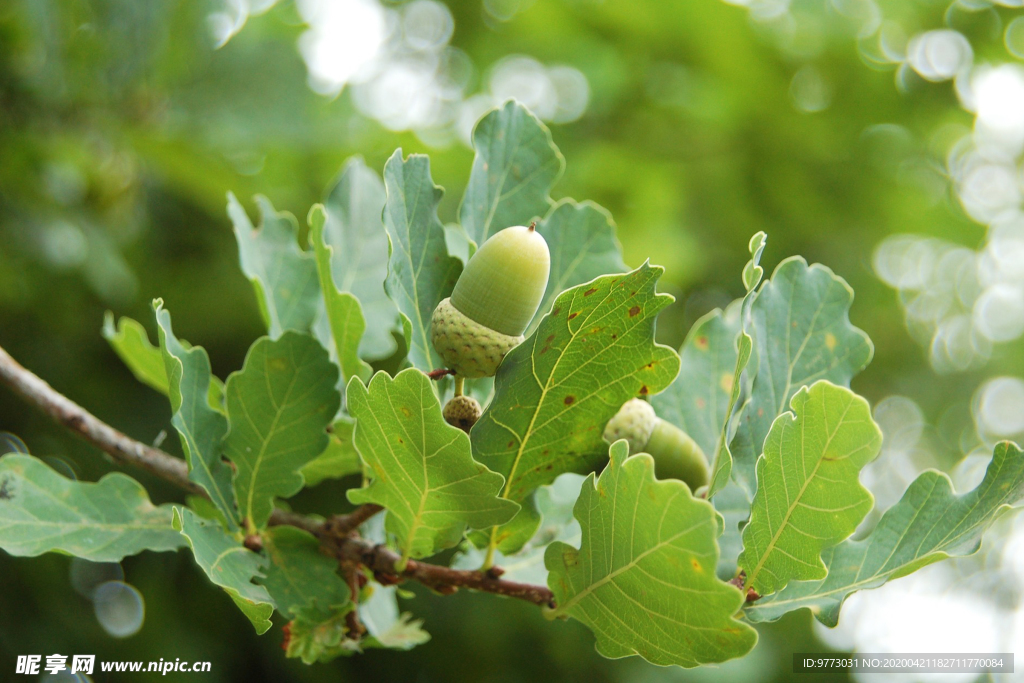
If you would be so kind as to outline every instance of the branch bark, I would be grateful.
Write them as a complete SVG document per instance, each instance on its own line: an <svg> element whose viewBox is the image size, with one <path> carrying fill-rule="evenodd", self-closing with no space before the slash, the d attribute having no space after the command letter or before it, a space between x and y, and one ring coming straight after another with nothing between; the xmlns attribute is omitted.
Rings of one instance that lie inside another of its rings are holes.
<svg viewBox="0 0 1024 683"><path fill-rule="evenodd" d="M342 562L362 564L386 581L396 583L406 580L415 580L442 594L450 594L464 588L521 599L542 606L554 606L554 596L547 587L502 580L494 569L483 571L461 570L410 560L403 571L397 571L402 556L383 545L375 545L358 536L355 532L363 522L384 509L378 505L366 504L345 515L335 515L324 521L277 508L270 517L269 525L288 525L303 529L319 539L324 550ZM0 346L0 381L25 401L120 463L141 468L189 492L206 497L205 491L189 479L186 462L161 450L137 441L110 426L55 390L43 380L22 366Z"/></svg>
<svg viewBox="0 0 1024 683"><path fill-rule="evenodd" d="M205 495L201 487L189 480L186 462L155 448L134 440L103 422L77 404L55 390L43 380L19 364L0 346L0 381L14 391L18 396L50 417L56 422L111 456L119 462L144 469L192 493Z"/></svg>
<svg viewBox="0 0 1024 683"><path fill-rule="evenodd" d="M338 536L331 533L326 525L316 534L320 539L323 550L337 557L340 561L357 562L374 572L382 582L393 584L412 579L443 594L451 594L462 588L491 593L524 600L540 606L554 606L554 595L547 587L499 579L493 568L487 571L459 570L409 559L403 572L396 571L402 559L400 554L383 545L377 545L356 536Z"/></svg>

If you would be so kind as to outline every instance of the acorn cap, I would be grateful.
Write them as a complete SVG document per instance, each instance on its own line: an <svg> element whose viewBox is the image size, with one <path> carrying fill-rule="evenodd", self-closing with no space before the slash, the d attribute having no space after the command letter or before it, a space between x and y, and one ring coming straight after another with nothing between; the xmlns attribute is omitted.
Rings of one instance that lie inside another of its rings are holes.
<svg viewBox="0 0 1024 683"><path fill-rule="evenodd" d="M652 406L641 399L635 398L626 402L607 424L603 434L604 439L611 443L619 439L627 439L631 456L643 452L651 455L655 463L655 473L658 479L678 479L687 483L692 491L706 484L709 478L707 458L698 444L683 430L657 416Z"/></svg>
<svg viewBox="0 0 1024 683"><path fill-rule="evenodd" d="M637 398L628 400L607 424L602 437L610 443L620 439L626 439L629 444L630 453L633 454L644 451L658 420L653 408L649 403Z"/></svg>
<svg viewBox="0 0 1024 683"><path fill-rule="evenodd" d="M455 371L456 375L466 378L476 378L493 376L505 355L524 340L523 335L511 336L503 334L472 320L453 306L447 297L436 307L431 320L431 340L435 349L442 358L447 368Z"/></svg>
<svg viewBox="0 0 1024 683"><path fill-rule="evenodd" d="M522 335L535 315L546 289L550 267L550 254L545 239L531 227L513 226L497 232L484 242L467 263L450 298L453 306L470 319L494 331L513 337Z"/></svg>
<svg viewBox="0 0 1024 683"><path fill-rule="evenodd" d="M443 410L443 417L447 423L460 429L467 433L482 415L482 407L473 397L464 395L454 397L447 402Z"/></svg>

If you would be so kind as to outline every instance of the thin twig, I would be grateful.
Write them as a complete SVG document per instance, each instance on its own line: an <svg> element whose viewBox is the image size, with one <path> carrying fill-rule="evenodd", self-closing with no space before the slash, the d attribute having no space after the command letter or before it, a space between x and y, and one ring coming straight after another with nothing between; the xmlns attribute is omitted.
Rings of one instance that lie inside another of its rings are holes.
<svg viewBox="0 0 1024 683"><path fill-rule="evenodd" d="M100 420L83 408L55 390L43 380L20 365L0 346L0 381L12 389L17 395L49 416L55 421L111 456L117 461L144 469L192 493L204 495L203 489L189 479L186 462L154 447L148 446L125 435Z"/></svg>
<svg viewBox="0 0 1024 683"><path fill-rule="evenodd" d="M382 506L370 503L366 503L358 507L350 513L342 515L335 515L326 520L322 526L322 533L340 537L347 535L356 531L360 525L384 509Z"/></svg>
<svg viewBox="0 0 1024 683"><path fill-rule="evenodd" d="M410 559L402 572L395 571L402 557L385 546L372 544L354 533L362 523L383 509L379 506L367 503L346 515L337 515L323 521L293 512L275 509L268 524L294 526L317 536L325 550L341 561L361 564L377 574L397 582L409 579L417 581L443 594L449 594L464 588L521 599L542 606L554 605L554 596L546 587L501 580L497 571L457 570ZM186 462L161 450L137 441L108 425L51 387L17 362L0 346L0 381L24 400L119 462L141 468L191 493L206 496L205 491L189 479Z"/></svg>

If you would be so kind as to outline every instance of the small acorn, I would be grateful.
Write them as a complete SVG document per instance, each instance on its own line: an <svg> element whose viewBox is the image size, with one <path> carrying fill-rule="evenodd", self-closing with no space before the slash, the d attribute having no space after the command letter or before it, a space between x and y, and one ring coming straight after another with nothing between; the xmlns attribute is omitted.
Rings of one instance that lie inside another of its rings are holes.
<svg viewBox="0 0 1024 683"><path fill-rule="evenodd" d="M682 430L658 417L650 404L636 397L626 402L607 424L602 437L610 443L620 439L627 440L631 455L643 452L650 454L655 462L655 474L660 479L680 479L689 485L692 491L708 483L708 471L707 458L697 443Z"/></svg>
<svg viewBox="0 0 1024 683"><path fill-rule="evenodd" d="M471 396L463 395L457 395L447 402L443 410L443 417L447 423L462 430L468 434L470 430L480 417L482 413L482 408L478 401Z"/></svg>
<svg viewBox="0 0 1024 683"><path fill-rule="evenodd" d="M524 340L523 333L536 313L546 289L550 267L550 254L545 240L532 226L512 226L496 233L483 243L466 265L450 297L440 302L434 311L431 322L432 343L448 368L455 371L457 377L474 378L493 376L505 355Z"/></svg>

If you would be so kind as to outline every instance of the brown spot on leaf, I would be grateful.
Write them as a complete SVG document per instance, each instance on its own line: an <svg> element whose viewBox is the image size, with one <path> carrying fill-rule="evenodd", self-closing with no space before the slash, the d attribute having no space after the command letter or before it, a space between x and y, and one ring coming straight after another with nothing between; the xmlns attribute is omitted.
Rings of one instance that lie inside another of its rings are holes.
<svg viewBox="0 0 1024 683"><path fill-rule="evenodd" d="M546 343L550 343L554 339L555 335L554 334L550 334L545 340Z"/></svg>
<svg viewBox="0 0 1024 683"><path fill-rule="evenodd" d="M568 316L568 320L571 320L578 316L578 312L573 312Z"/></svg>
<svg viewBox="0 0 1024 683"><path fill-rule="evenodd" d="M649 389L647 385L642 385L640 389L640 395L646 395L649 393Z"/></svg>
<svg viewBox="0 0 1024 683"><path fill-rule="evenodd" d="M515 441L514 440L510 440L507 445L507 448L511 448L514 447L515 443Z"/></svg>
<svg viewBox="0 0 1024 683"><path fill-rule="evenodd" d="M572 405L575 401L575 396L571 395L567 395L564 400L564 404L568 406L568 405Z"/></svg>
<svg viewBox="0 0 1024 683"><path fill-rule="evenodd" d="M597 288L591 288L584 292L584 297L589 296L597 292Z"/></svg>
<svg viewBox="0 0 1024 683"><path fill-rule="evenodd" d="M629 317L634 317L639 314L641 310L639 306L633 306L628 310Z"/></svg>
<svg viewBox="0 0 1024 683"><path fill-rule="evenodd" d="M560 307L557 307L553 309L551 313L552 316L557 316L560 312Z"/></svg>
<svg viewBox="0 0 1024 683"><path fill-rule="evenodd" d="M696 345L698 349L703 350L707 350L709 347L709 342L707 336L702 335L696 338Z"/></svg>

